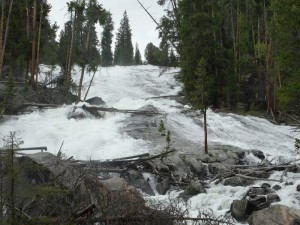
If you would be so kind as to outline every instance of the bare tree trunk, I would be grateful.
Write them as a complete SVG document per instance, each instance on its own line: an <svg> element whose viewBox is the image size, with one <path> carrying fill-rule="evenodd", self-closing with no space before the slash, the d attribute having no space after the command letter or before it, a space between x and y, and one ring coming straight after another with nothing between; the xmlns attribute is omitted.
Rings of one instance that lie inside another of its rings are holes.
<svg viewBox="0 0 300 225"><path fill-rule="evenodd" d="M207 138L208 140L207 135L208 137L207 132L207 109L205 104L204 111L204 143L205 153L208 154L208 143Z"/></svg>
<svg viewBox="0 0 300 225"><path fill-rule="evenodd" d="M37 0L34 0L33 5L33 11L32 26L33 30L32 31L32 60L31 77L31 84L34 89L36 86L35 82L36 64L36 18L37 4Z"/></svg>
<svg viewBox="0 0 300 225"><path fill-rule="evenodd" d="M67 66L66 77L66 82L68 83L71 77L71 67L72 63L71 61L72 57L73 45L74 40L75 26L75 22L76 14L74 11L74 18L73 15L73 11L71 11L71 40L69 48L68 57L67 65L66 68Z"/></svg>
<svg viewBox="0 0 300 225"><path fill-rule="evenodd" d="M4 11L5 3L4 5L5 1L3 0L2 0L1 9L1 14L0 29L0 55L2 55L3 40L3 36L4 22ZM1 74L0 77L1 79Z"/></svg>
<svg viewBox="0 0 300 225"><path fill-rule="evenodd" d="M81 99L81 97L82 87L83 81L85 69L85 65L83 65L82 68L80 80L79 87L77 88L79 88L78 92L77 101L78 103ZM89 48L90 36L91 29L91 25L89 23L88 27L88 31L86 43L85 50L86 55L87 53Z"/></svg>
<svg viewBox="0 0 300 225"><path fill-rule="evenodd" d="M9 11L8 14L6 23L6 27L4 37L3 46L1 46L0 64L0 79L2 76L2 71L3 63L5 52L6 45L8 33L9 27L10 18L12 9L13 1L14 0L11 0L10 3ZM4 3L1 4L4 6Z"/></svg>
<svg viewBox="0 0 300 225"><path fill-rule="evenodd" d="M94 72L92 76L92 78L88 87L87 91L85 95L84 100L85 101L89 92L89 91L94 79L94 77L98 69L98 67Z"/></svg>
<svg viewBox="0 0 300 225"><path fill-rule="evenodd" d="M38 36L37 51L37 55L36 59L37 57L36 64L36 73L37 71L36 78L36 84L38 84L38 80L39 66L40 47L41 33L42 18L43 12L43 3L41 0L40 7L40 16L39 25Z"/></svg>
<svg viewBox="0 0 300 225"><path fill-rule="evenodd" d="M266 63L266 70L265 74L266 88L267 109L267 113L270 113L272 109L271 110L271 105L270 86L270 49L271 43L268 30L267 16L266 7L266 1L264 0L264 15L265 31L265 35L266 53L266 59L265 57Z"/></svg>
<svg viewBox="0 0 300 225"><path fill-rule="evenodd" d="M28 40L30 39L30 20L29 13L30 15L29 10L28 1L26 0L26 32ZM26 57L26 72L25 79L28 80L29 78L29 72L30 68L29 70L30 64L30 56L27 52Z"/></svg>
<svg viewBox="0 0 300 225"><path fill-rule="evenodd" d="M10 164L11 168L10 187L10 194L12 210L12 221L14 224L15 220L15 176L14 159L14 137L12 136L11 142L11 147Z"/></svg>

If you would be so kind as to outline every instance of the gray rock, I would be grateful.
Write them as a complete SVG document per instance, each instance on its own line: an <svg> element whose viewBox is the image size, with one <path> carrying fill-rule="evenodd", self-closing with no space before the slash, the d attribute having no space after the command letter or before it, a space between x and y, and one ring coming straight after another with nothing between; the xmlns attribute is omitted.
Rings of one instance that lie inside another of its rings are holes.
<svg viewBox="0 0 300 225"><path fill-rule="evenodd" d="M149 195L154 196L155 194L150 185L144 178L142 174L139 172L135 170L128 170L130 171L126 172L124 176L127 181L135 187L142 190L144 192Z"/></svg>
<svg viewBox="0 0 300 225"><path fill-rule="evenodd" d="M248 196L250 196L252 198L256 197L258 195L265 195L270 193L271 189L267 189L260 187L252 187L249 189Z"/></svg>
<svg viewBox="0 0 300 225"><path fill-rule="evenodd" d="M148 104L150 105L141 106L143 107L138 108L138 110L143 111L147 111L153 113L158 113L159 112L157 108L152 105Z"/></svg>
<svg viewBox="0 0 300 225"><path fill-rule="evenodd" d="M211 174L216 174L226 172L228 169L229 168L225 165L221 163L215 162L214 163L210 163L208 166L208 169Z"/></svg>
<svg viewBox="0 0 300 225"><path fill-rule="evenodd" d="M249 212L249 201L245 199L241 199L243 200L234 200L230 208L231 216L235 219L240 222L246 221L248 217L249 217L251 212Z"/></svg>
<svg viewBox="0 0 300 225"><path fill-rule="evenodd" d="M280 197L278 197L280 196L274 193L270 193L272 194L268 194L267 197L267 202L272 203L281 201Z"/></svg>
<svg viewBox="0 0 300 225"><path fill-rule="evenodd" d="M300 192L300 184L298 184L296 188L297 191Z"/></svg>
<svg viewBox="0 0 300 225"><path fill-rule="evenodd" d="M250 150L249 152L253 154L253 155L261 160L264 160L265 158L265 156L263 152L259 150Z"/></svg>
<svg viewBox="0 0 300 225"><path fill-rule="evenodd" d="M278 191L279 190L283 188L279 185L274 185L272 188L273 190Z"/></svg>
<svg viewBox="0 0 300 225"><path fill-rule="evenodd" d="M251 225L296 225L300 224L300 211L293 208L281 205L273 205L271 207L254 212L253 212L251 216L249 217L248 222Z"/></svg>
<svg viewBox="0 0 300 225"><path fill-rule="evenodd" d="M191 181L191 182L187 188L184 192L184 194L188 196L192 196L202 193L206 193L206 189L203 187L201 183L195 181Z"/></svg>
<svg viewBox="0 0 300 225"><path fill-rule="evenodd" d="M157 192L161 195L165 195L170 188L170 184L168 180L165 179L159 182L157 182L156 188Z"/></svg>
<svg viewBox="0 0 300 225"><path fill-rule="evenodd" d="M205 168L202 162L200 161L198 161L195 159L196 158L188 155L185 155L183 158L183 160L193 173L197 174L198 175L203 175L204 169Z"/></svg>
<svg viewBox="0 0 300 225"><path fill-rule="evenodd" d="M258 195L260 196L255 196L254 198L250 198L249 201L251 211L256 211L266 208L270 206L270 202L267 202L267 200L266 196L262 195Z"/></svg>
<svg viewBox="0 0 300 225"><path fill-rule="evenodd" d="M76 109L72 111L67 114L67 118L69 119L73 119L80 120L88 118L88 113L80 109Z"/></svg>
<svg viewBox="0 0 300 225"><path fill-rule="evenodd" d="M102 98L96 96L91 98L90 98L87 100L85 101L91 105L99 105L97 106L102 105L106 105L106 104L103 100Z"/></svg>
<svg viewBox="0 0 300 225"><path fill-rule="evenodd" d="M271 185L267 183L263 183L261 186L262 188L267 189L271 188Z"/></svg>
<svg viewBox="0 0 300 225"><path fill-rule="evenodd" d="M223 185L226 186L234 186L232 187L241 186L248 186L254 184L253 180L251 180L239 177L229 177L231 178L227 178L224 182Z"/></svg>

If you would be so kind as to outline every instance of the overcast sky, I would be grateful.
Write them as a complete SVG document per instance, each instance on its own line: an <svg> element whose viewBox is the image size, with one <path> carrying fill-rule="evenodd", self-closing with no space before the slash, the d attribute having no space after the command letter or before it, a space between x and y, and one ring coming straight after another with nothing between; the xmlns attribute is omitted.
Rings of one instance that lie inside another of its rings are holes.
<svg viewBox="0 0 300 225"><path fill-rule="evenodd" d="M121 20L124 12L126 10L128 15L133 37L132 38L133 45L135 46L135 43L138 43L142 56L144 56L144 50L149 41L158 46L159 43L158 34L155 23L151 19L141 7L136 0L98 0L104 7L112 13L115 27L114 33L114 37L120 25ZM52 5L52 9L50 13L50 18L52 22L56 21L60 28L60 30L68 19L67 10L67 4L66 4L69 0L66 1L62 0L47 0ZM157 5L157 0L139 0L150 12L158 21L164 13L163 8ZM100 34L101 29L97 29ZM114 48L114 43L112 47Z"/></svg>

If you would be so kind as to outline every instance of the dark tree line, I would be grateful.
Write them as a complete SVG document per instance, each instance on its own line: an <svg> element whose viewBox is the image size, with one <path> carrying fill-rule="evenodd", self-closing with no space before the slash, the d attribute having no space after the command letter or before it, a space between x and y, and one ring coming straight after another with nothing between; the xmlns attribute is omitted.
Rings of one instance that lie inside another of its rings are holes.
<svg viewBox="0 0 300 225"><path fill-rule="evenodd" d="M26 0L22 1L10 0L0 2L0 79L6 79L9 77L25 80L31 84L33 90L37 89L39 80L38 76L39 72L39 64L58 65L62 68L62 75L59 84L63 89L65 94L72 88L76 88L77 94L77 100L81 101L83 79L86 72L95 72L99 66L126 65L137 65L142 64L142 60L140 52L137 45L134 53L131 39L132 35L127 14L125 12L119 29L117 33L117 40L114 55L112 51L112 42L114 26L111 13L104 9L102 5L96 0L72 0L67 3L67 15L68 19L60 33L58 42L56 39L56 33L59 26L50 23L49 16L51 5L45 0ZM81 69L81 74L79 86L75 87L72 81L72 69L74 65L78 65ZM101 40L98 39L98 35L96 29L97 25L103 27ZM2 90L0 93L0 101L3 102L4 95Z"/></svg>

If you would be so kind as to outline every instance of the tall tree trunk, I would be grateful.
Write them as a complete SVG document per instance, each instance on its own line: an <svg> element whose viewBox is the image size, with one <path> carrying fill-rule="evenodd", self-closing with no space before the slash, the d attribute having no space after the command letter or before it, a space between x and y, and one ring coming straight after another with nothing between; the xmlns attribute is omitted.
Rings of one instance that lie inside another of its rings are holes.
<svg viewBox="0 0 300 225"><path fill-rule="evenodd" d="M34 0L33 5L33 10L32 27L32 58L31 75L31 82L32 88L36 88L35 78L36 68L36 18L37 4L37 0Z"/></svg>
<svg viewBox="0 0 300 225"><path fill-rule="evenodd" d="M85 65L83 65L81 69L81 75L78 89L77 104L81 99L81 94L83 82L83 80L85 69Z"/></svg>
<svg viewBox="0 0 300 225"><path fill-rule="evenodd" d="M1 47L0 64L0 80L2 76L2 71L3 63L5 52L6 44L8 35L9 27L10 18L12 9L13 1L14 0L11 0L10 3L9 10L6 22L6 27L4 37L3 45ZM2 6L4 6L4 3L2 3Z"/></svg>
<svg viewBox="0 0 300 225"><path fill-rule="evenodd" d="M39 69L38 71L39 65L39 60L40 52L40 48L41 32L42 21L43 9L43 3L41 0L40 7L40 16L39 25L38 36L37 51L37 55L36 59L37 57L36 64L36 73L37 71L36 78L36 84L38 84L38 77Z"/></svg>
<svg viewBox="0 0 300 225"><path fill-rule="evenodd" d="M11 142L12 140L11 147L10 163L11 169L10 167L11 172L10 183L10 201L12 213L11 214L12 223L16 222L15 221L15 176L14 159L14 137L12 137Z"/></svg>
<svg viewBox="0 0 300 225"><path fill-rule="evenodd" d="M67 69L66 74L66 81L65 81L68 86L69 84L69 82L71 78L71 70L72 60L71 62L72 57L73 45L74 40L75 26L76 13L74 11L74 18L73 16L73 12L71 9L71 39L69 47L69 51L67 55L68 57L67 66L66 64Z"/></svg>
<svg viewBox="0 0 300 225"><path fill-rule="evenodd" d="M270 79L270 60L271 41L269 36L268 27L267 17L266 6L266 0L264 0L264 14L265 32L265 37L266 51L265 55L266 65L265 78L266 86L266 90L267 108L267 113L270 113L272 109L271 106L271 101L270 90L271 86Z"/></svg>
<svg viewBox="0 0 300 225"><path fill-rule="evenodd" d="M208 154L208 139L207 135L208 137L207 132L207 108L205 104L204 111L204 145L205 153Z"/></svg>
<svg viewBox="0 0 300 225"><path fill-rule="evenodd" d="M30 39L30 17L28 1L26 0L26 32L28 40ZM29 73L30 67L29 69L30 65L30 55L28 52L26 55L26 68L25 79L28 80L29 78Z"/></svg>
<svg viewBox="0 0 300 225"><path fill-rule="evenodd" d="M77 88L79 88L78 92L77 101L78 103L81 99L82 86L83 82L83 81L85 69L85 65L83 65L82 68L80 80L79 87ZM86 56L89 48L90 37L91 27L91 26L92 25L88 24L88 31L86 43L85 50L85 51Z"/></svg>
<svg viewBox="0 0 300 225"><path fill-rule="evenodd" d="M4 11L5 3L4 5L5 1L3 0L2 0L1 7L1 14L0 29L0 55L2 55L3 40L3 36L4 22ZM1 79L1 74L0 77Z"/></svg>

